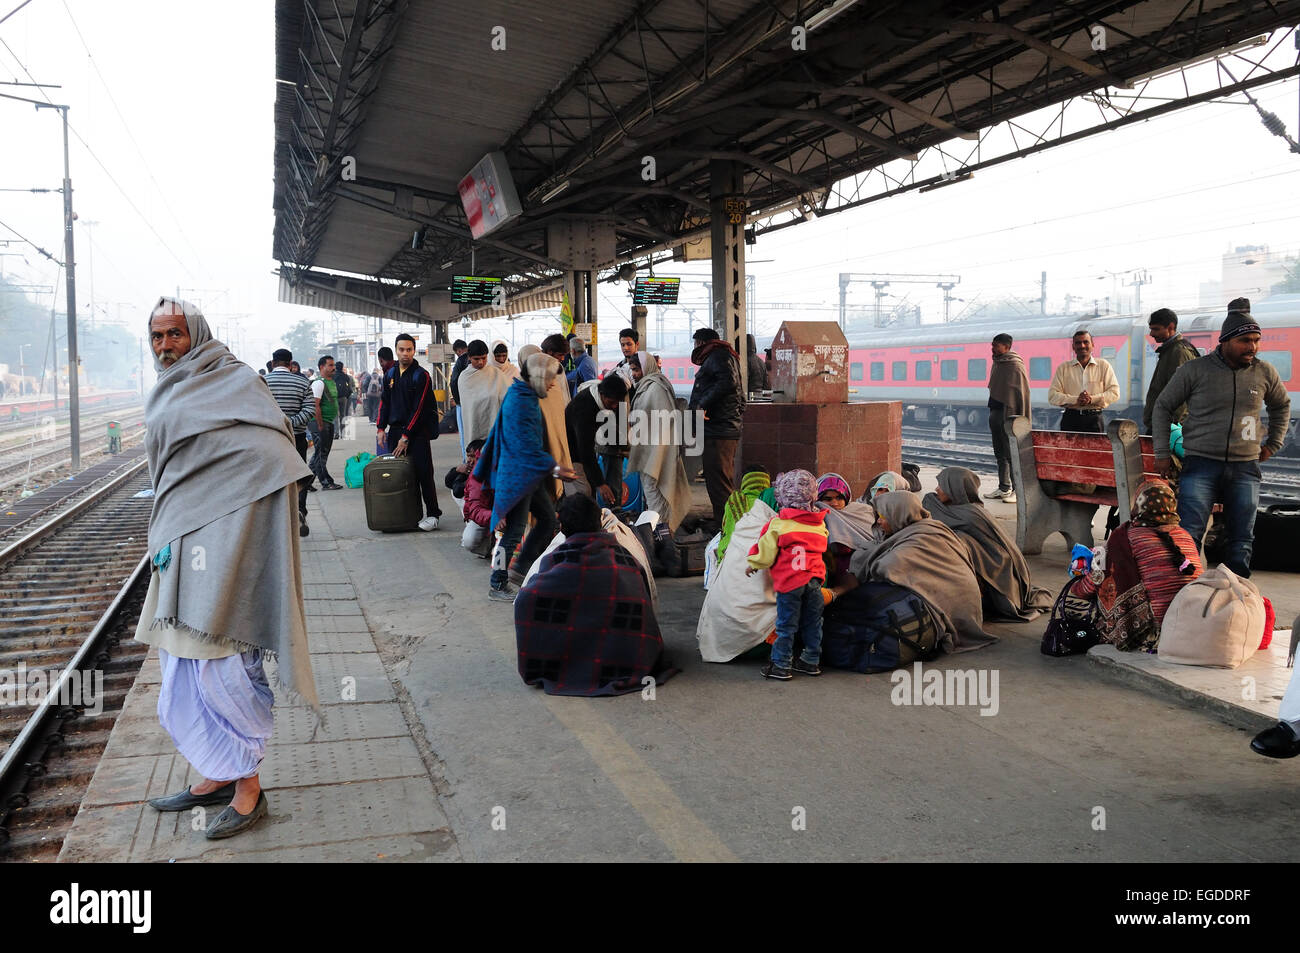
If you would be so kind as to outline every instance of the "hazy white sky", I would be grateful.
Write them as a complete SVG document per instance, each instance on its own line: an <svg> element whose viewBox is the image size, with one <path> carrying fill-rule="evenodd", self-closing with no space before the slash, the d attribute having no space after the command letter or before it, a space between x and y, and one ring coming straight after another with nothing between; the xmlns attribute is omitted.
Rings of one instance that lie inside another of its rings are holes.
<svg viewBox="0 0 1300 953"><path fill-rule="evenodd" d="M77 234L78 296L86 314L93 268L95 311L142 322L153 297L178 290L200 303L218 329L238 322L249 363L263 361L283 331L300 318L328 321L328 312L278 304L272 254L274 5L266 0L231 0L218 6L172 0L34 0L0 27L0 38L38 81L63 85L46 91L52 101L71 104L71 123L93 153L74 137L71 154L76 207L82 222ZM957 297L1036 296L1040 271L1048 270L1049 306L1060 307L1067 293L1089 299L1113 293L1107 271L1149 270L1154 282L1143 288L1143 308L1195 306L1198 282L1218 278L1220 254L1233 245L1264 244L1285 253L1300 252L1300 159L1263 128L1253 108L1213 102L978 173L973 180L929 193L901 196L764 237L750 252L760 300L794 302L813 308L837 305L839 271L960 274ZM57 188L63 174L58 113L0 99L0 189ZM0 220L62 259L61 196L0 190ZM34 285L55 285L58 270L35 251L16 242L0 247L0 268ZM603 284L601 301L602 353L611 354L629 302L621 285ZM1298 86L1294 79L1256 94L1297 135ZM894 287L923 307L928 321L939 317L939 293L919 286ZM30 81L10 52L0 45L0 81ZM708 264L659 268L659 273L707 277ZM473 335L510 337L506 322L483 322ZM552 326L539 320L516 327L518 344ZM788 313L760 311L760 330L768 336ZM872 289L855 285L850 301L867 308ZM0 85L0 92L39 97L31 88ZM21 0L0 0L1 17ZM16 237L0 227L0 243Z"/></svg>

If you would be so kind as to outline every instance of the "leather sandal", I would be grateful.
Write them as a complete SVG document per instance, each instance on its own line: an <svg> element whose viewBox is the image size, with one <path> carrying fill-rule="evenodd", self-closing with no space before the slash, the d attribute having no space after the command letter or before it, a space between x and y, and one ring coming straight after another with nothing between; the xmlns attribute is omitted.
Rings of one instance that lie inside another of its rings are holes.
<svg viewBox="0 0 1300 953"><path fill-rule="evenodd" d="M235 782L233 781L215 790L201 795L194 795L188 786L184 790L170 795L148 800L149 805L160 812L170 812L187 810L197 806L209 806L219 804L228 804L235 795Z"/></svg>
<svg viewBox="0 0 1300 953"><path fill-rule="evenodd" d="M228 805L208 827L205 834L207 839L214 840L232 837L253 827L269 813L269 806L264 792L260 792L255 808L247 815L240 814L232 805Z"/></svg>

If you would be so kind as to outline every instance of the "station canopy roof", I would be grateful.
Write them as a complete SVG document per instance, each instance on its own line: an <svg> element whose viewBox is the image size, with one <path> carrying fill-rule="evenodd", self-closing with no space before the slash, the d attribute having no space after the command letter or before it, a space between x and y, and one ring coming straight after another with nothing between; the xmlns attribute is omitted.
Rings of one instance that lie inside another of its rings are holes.
<svg viewBox="0 0 1300 953"><path fill-rule="evenodd" d="M646 256L708 231L711 161L734 159L744 165L744 199L759 233L874 198L845 195L835 184L965 140L964 160L938 181L886 175L876 194L945 184L990 161L978 151L980 130L1077 97L1094 95L1101 117L1095 129L1111 128L1138 116L1107 98L1151 77L1300 22L1300 0L1143 0L1139 2L941 2L937 0L615 0L276 0L275 249L286 289L330 279L342 295L441 320L458 315L445 293L453 275L471 273L471 238L456 186L486 153L504 152L523 207L522 215L473 244L473 273L506 278L512 294L537 303L569 265L547 247L547 225L585 222L614 227L614 253L601 267ZM1248 64L1204 99L1300 72L1250 69ZM1029 134L1018 155L1051 144L1049 132ZM654 159L653 180L645 179L647 155Z"/></svg>

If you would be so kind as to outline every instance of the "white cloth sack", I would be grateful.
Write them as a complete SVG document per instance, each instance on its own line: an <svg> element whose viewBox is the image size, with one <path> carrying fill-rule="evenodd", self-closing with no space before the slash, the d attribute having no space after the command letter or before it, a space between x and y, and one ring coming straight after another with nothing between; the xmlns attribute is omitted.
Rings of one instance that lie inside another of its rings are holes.
<svg viewBox="0 0 1300 953"><path fill-rule="evenodd" d="M763 526L778 514L759 499L736 524L725 556L710 584L699 617L697 636L701 657L709 662L727 662L763 642L775 628L776 614L775 592L770 572L757 572L750 576L745 575L748 551L757 541Z"/></svg>
<svg viewBox="0 0 1300 953"><path fill-rule="evenodd" d="M711 580L715 578L719 565L717 554L721 539L720 531L707 544L705 552L705 570L703 580L703 586L706 591L710 588Z"/></svg>
<svg viewBox="0 0 1300 953"><path fill-rule="evenodd" d="M1262 597L1257 586L1249 580L1240 578L1225 566L1221 565L1206 572L1183 587L1173 598L1164 617L1158 648L1159 657L1169 662L1219 668L1237 668L1257 650L1262 638L1265 615Z"/></svg>

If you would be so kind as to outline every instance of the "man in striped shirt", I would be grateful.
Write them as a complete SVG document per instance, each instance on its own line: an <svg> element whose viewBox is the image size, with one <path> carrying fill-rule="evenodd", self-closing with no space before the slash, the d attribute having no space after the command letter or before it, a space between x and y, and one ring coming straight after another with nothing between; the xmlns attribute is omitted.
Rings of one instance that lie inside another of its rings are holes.
<svg viewBox="0 0 1300 953"><path fill-rule="evenodd" d="M291 366L293 359L290 350L282 348L273 352L272 370L264 379L281 410L290 421L293 428L295 445L302 459L306 462L307 439L306 432L307 423L315 416L315 405L310 384L299 374L292 371ZM307 486L311 483L311 477L307 477L298 483L299 528L300 536L307 536L309 532L306 511Z"/></svg>

